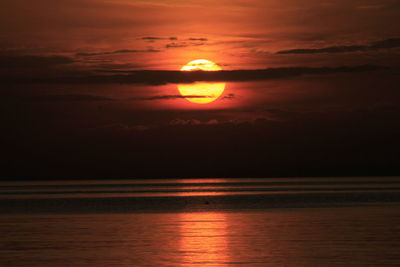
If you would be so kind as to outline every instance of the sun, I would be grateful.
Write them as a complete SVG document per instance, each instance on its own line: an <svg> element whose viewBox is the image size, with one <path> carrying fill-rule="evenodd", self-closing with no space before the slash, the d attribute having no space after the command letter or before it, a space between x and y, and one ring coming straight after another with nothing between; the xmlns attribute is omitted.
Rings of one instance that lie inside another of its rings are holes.
<svg viewBox="0 0 400 267"><path fill-rule="evenodd" d="M215 63L211 61L204 59L199 59L191 61L181 68L181 71L191 71L195 70L210 71L218 71L223 69Z"/></svg>
<svg viewBox="0 0 400 267"><path fill-rule="evenodd" d="M214 101L221 96L224 91L226 84L224 83L215 83L198 82L190 84L178 84L178 89L181 95L185 97L189 101L193 103L200 104L205 104L210 103ZM223 69L215 63L211 61L204 59L199 59L191 61L181 68L181 71L218 71Z"/></svg>

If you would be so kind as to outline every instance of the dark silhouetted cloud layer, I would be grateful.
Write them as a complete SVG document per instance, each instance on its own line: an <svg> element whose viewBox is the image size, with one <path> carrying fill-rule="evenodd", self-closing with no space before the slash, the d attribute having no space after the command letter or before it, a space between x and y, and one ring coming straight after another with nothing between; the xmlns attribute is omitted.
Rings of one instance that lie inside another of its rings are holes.
<svg viewBox="0 0 400 267"><path fill-rule="evenodd" d="M340 46L334 46L322 48L310 49L294 49L278 51L277 54L308 54L331 53L344 53L348 52L367 51L382 49L387 49L400 47L400 38L392 38L373 43L370 45L362 45Z"/></svg>

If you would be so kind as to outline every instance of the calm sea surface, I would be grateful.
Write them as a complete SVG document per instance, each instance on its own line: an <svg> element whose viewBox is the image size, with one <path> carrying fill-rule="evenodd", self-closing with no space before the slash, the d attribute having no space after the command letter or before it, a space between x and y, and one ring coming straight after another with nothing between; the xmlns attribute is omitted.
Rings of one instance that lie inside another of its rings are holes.
<svg viewBox="0 0 400 267"><path fill-rule="evenodd" d="M377 177L370 178L234 179L128 180L115 181L7 182L0 182L0 267L24 266L181 266L400 266L400 177Z"/></svg>

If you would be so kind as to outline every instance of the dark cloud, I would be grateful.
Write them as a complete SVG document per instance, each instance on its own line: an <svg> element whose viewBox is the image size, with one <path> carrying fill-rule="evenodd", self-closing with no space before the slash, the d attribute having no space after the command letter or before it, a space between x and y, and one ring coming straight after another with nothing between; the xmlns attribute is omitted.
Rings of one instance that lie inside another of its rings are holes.
<svg viewBox="0 0 400 267"><path fill-rule="evenodd" d="M299 49L283 50L276 53L278 54L308 54L329 53L339 53L352 52L366 50L368 46L332 46L334 47L329 47L317 49Z"/></svg>
<svg viewBox="0 0 400 267"><path fill-rule="evenodd" d="M140 40L144 40L148 42L163 41L177 41L178 39L178 37L164 37L146 36L148 37L144 37L140 38ZM190 41L204 42L209 41L207 40L209 39L200 37L201 38L195 37L190 37L183 40Z"/></svg>
<svg viewBox="0 0 400 267"><path fill-rule="evenodd" d="M203 43L186 42L172 42L174 43L170 43L166 45L165 44L165 48L181 48L195 46L201 46L205 44Z"/></svg>
<svg viewBox="0 0 400 267"><path fill-rule="evenodd" d="M165 44L165 48L175 48L188 47L189 45L185 43L177 43L173 42L175 43L170 43L166 45Z"/></svg>
<svg viewBox="0 0 400 267"><path fill-rule="evenodd" d="M166 100L181 99L200 98L213 98L214 96L195 95L186 96L180 95L162 95L158 96L142 97L136 97L127 99L129 100L138 101L136 100L142 101L161 100Z"/></svg>
<svg viewBox="0 0 400 267"><path fill-rule="evenodd" d="M190 83L198 81L256 81L287 78L310 74L321 75L336 73L349 73L371 71L377 71L387 69L386 67L370 65L361 65L363 66L345 67L300 67L274 68L255 70L243 70L221 71L197 71L185 72L179 71L147 70L131 71L123 72L119 71L113 76L109 71L107 75L90 75L90 73L83 73L79 76L52 78L43 78L37 77L33 78L13 77L2 77L3 82L16 83L38 83L95 84L119 83L130 84L144 84L159 85L171 83Z"/></svg>
<svg viewBox="0 0 400 267"><path fill-rule="evenodd" d="M140 50L124 49L120 49L122 50L109 51L101 52L83 53L77 53L76 56L85 57L92 56L111 55L115 54L132 53L151 53L155 52L155 53L160 52L162 51L155 49L148 49Z"/></svg>
<svg viewBox="0 0 400 267"><path fill-rule="evenodd" d="M178 95L162 95L143 97L133 97L125 99L119 99L111 98L100 96L80 94L61 94L59 95L41 95L25 97L22 97L23 100L27 100L35 102L75 102L80 101L84 102L99 101L116 101L121 100L121 101L125 100L132 101L142 101L163 100L186 99L197 98L213 98L213 96L195 95L186 96Z"/></svg>
<svg viewBox="0 0 400 267"><path fill-rule="evenodd" d="M400 47L400 38L392 38L388 39L380 41L374 43L370 46L372 49L376 49L395 48Z"/></svg>
<svg viewBox="0 0 400 267"><path fill-rule="evenodd" d="M219 124L219 121L215 119L212 119L207 121L203 121L196 119L183 119L178 118L171 120L169 123L169 125L175 126L184 125L214 125Z"/></svg>
<svg viewBox="0 0 400 267"><path fill-rule="evenodd" d="M236 98L236 95L232 93L228 94L222 97L221 100L230 100Z"/></svg>
<svg viewBox="0 0 400 267"><path fill-rule="evenodd" d="M52 102L54 101L59 102L57 101L65 102L86 101L113 101L114 99L104 97L100 96L89 95L77 94L67 94L65 95L47 95L33 96L28 98L24 98L31 101L42 102Z"/></svg>
<svg viewBox="0 0 400 267"><path fill-rule="evenodd" d="M206 38L188 38L184 40L186 41L179 42L175 42L169 43L165 45L165 48L182 48L194 46L200 46L205 45L204 41L205 42L209 40Z"/></svg>
<svg viewBox="0 0 400 267"><path fill-rule="evenodd" d="M178 38L176 37L160 37L146 36L148 37L143 37L139 39L147 41L150 42L152 42L160 40L172 40L170 41L178 40Z"/></svg>
<svg viewBox="0 0 400 267"><path fill-rule="evenodd" d="M198 125L202 124L201 121L200 121L196 119L181 119L177 118L179 119L174 119L169 122L169 125Z"/></svg>
<svg viewBox="0 0 400 267"><path fill-rule="evenodd" d="M206 38L189 38L186 40L193 41L200 41L205 42L209 40Z"/></svg>
<svg viewBox="0 0 400 267"><path fill-rule="evenodd" d="M71 64L76 61L71 58L63 56L44 56L22 55L0 55L0 68L33 68L50 67L58 65L62 65Z"/></svg>
<svg viewBox="0 0 400 267"><path fill-rule="evenodd" d="M340 46L334 46L322 48L314 49L294 49L278 51L277 54L308 54L331 53L344 53L349 52L366 51L370 51L382 49L387 49L400 47L400 38L392 38L373 43L369 45L362 45Z"/></svg>

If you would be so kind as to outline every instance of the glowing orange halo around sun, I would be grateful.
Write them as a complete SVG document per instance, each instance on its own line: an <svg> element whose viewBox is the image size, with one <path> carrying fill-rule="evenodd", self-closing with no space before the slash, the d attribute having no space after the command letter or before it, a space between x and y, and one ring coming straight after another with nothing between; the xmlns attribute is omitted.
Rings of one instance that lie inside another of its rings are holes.
<svg viewBox="0 0 400 267"><path fill-rule="evenodd" d="M224 83L215 83L198 82L191 84L179 84L178 89L181 95L185 97L188 101L199 104L206 104L214 101L221 96L224 91L226 84ZM215 63L211 61L203 59L198 59L190 62L181 68L181 71L195 71L199 70L204 71L218 71L222 68Z"/></svg>

